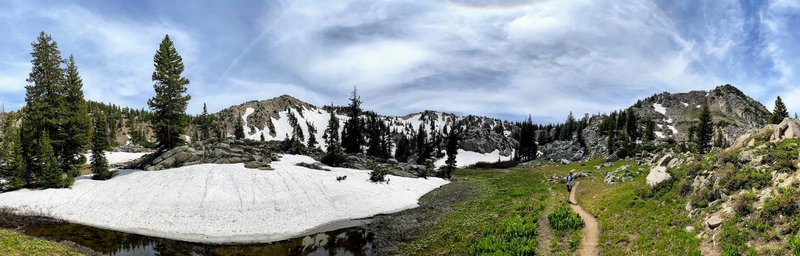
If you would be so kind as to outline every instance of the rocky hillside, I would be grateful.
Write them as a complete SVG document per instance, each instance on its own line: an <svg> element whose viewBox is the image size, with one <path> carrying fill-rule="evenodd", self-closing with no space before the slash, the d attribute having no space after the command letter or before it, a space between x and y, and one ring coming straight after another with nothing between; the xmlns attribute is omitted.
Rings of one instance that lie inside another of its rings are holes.
<svg viewBox="0 0 800 256"><path fill-rule="evenodd" d="M685 93L670 93L666 92L652 96L640 101L633 106L639 116L645 120L654 120L656 124L656 136L660 138L673 138L677 140L682 140L687 138L689 130L696 122L700 114L703 102L708 102L714 123L723 126L723 134L727 137L728 141L732 141L750 129L763 126L771 114L762 104L749 97L732 85L723 85L709 91L693 91Z"/></svg>
<svg viewBox="0 0 800 256"><path fill-rule="evenodd" d="M260 140L262 135L266 141L283 140L289 138L295 129L302 129L302 138L305 143L312 133L320 143L329 120L329 107L321 108L287 95L261 101L251 101L225 109L215 114L217 127L222 127L230 137L233 133L237 123L241 121L244 128L246 138L254 140ZM511 123L496 119L486 117L468 116L458 116L453 114L431 111L426 111L402 116L379 116L389 127L391 131L408 136L418 130L420 126L429 134L433 131L440 133L452 124L462 125L465 129L466 133L460 147L463 150L481 153L490 153L497 151L504 156L511 156L517 142L509 137L512 127ZM334 108L340 123L340 133L344 123L348 118L340 108ZM500 132L499 126L503 126L502 133Z"/></svg>
<svg viewBox="0 0 800 256"><path fill-rule="evenodd" d="M640 126L639 130L643 132L645 121L651 120L655 122L655 132L656 140L662 143L669 141L681 142L687 139L690 129L697 124L700 115L703 102L708 102L713 121L719 127L726 141L730 143L740 136L755 128L759 128L764 125L771 114L762 104L749 97L732 85L721 85L710 91L694 91L683 93L671 93L665 92L648 97L639 101L631 107L637 115ZM587 155L595 156L601 156L606 154L607 137L601 134L601 124L606 115L601 115L590 118L588 127L581 133L585 139ZM562 142L559 147L545 146L550 150L555 152L564 151L559 157L573 156L577 153L578 149L575 145L565 147Z"/></svg>

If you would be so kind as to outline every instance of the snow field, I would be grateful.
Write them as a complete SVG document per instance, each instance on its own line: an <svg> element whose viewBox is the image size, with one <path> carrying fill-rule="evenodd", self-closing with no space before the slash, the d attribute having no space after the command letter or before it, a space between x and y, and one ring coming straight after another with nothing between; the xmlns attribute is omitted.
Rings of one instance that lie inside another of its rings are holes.
<svg viewBox="0 0 800 256"><path fill-rule="evenodd" d="M121 170L118 176L106 181L95 181L86 176L79 177L72 189L21 190L0 194L0 207L10 207L25 211L42 212L67 221L101 228L184 241L207 243L259 243L275 241L301 236L318 226L342 220L365 218L379 214L390 213L418 206L418 199L430 191L449 182L436 178L421 179L387 176L389 183L373 183L368 181L369 171L332 167L330 172L295 166L301 162L313 162L312 157L283 154L281 161L271 163L275 171L261 171L244 168L242 164L203 164L159 171ZM348 176L344 181L336 181L337 176Z"/></svg>

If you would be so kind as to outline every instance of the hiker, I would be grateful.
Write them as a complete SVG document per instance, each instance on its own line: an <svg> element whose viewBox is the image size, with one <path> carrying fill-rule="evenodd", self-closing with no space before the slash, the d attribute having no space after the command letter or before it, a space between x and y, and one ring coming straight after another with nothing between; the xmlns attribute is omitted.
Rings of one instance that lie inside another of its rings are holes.
<svg viewBox="0 0 800 256"><path fill-rule="evenodd" d="M570 171L568 176L566 176L566 184L568 193L567 196L568 197L567 200L570 204L571 202L569 196L573 187L573 179L574 181L573 173L574 172Z"/></svg>

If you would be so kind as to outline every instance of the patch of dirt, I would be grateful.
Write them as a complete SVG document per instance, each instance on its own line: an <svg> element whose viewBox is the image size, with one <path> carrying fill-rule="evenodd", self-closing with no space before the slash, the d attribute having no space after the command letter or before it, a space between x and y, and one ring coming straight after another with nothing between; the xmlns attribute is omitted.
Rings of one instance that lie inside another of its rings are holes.
<svg viewBox="0 0 800 256"><path fill-rule="evenodd" d="M400 243L411 241L418 239L429 232L440 220L450 212L453 204L466 198L476 196L477 191L475 186L466 182L454 181L430 192L422 197L419 202L420 206L416 208L405 210L397 213L375 216L371 222L363 227L366 231L375 235L372 242L376 255L391 255L398 254L397 247Z"/></svg>
<svg viewBox="0 0 800 256"><path fill-rule="evenodd" d="M555 193L550 190L547 206L542 213L539 219L538 223L538 227L537 231L539 240L538 243L538 255L542 255L546 256L551 255L551 251L549 246L552 238L552 234L550 232L551 229L548 221L546 216L553 212L555 203Z"/></svg>
<svg viewBox="0 0 800 256"><path fill-rule="evenodd" d="M598 247L600 231L599 224L596 218L582 208L575 199L575 192L577 189L579 183L576 183L571 192L569 197L571 202L570 206L572 210L579 214L585 225L583 232L583 235L579 251L579 255L584 256L599 255Z"/></svg>

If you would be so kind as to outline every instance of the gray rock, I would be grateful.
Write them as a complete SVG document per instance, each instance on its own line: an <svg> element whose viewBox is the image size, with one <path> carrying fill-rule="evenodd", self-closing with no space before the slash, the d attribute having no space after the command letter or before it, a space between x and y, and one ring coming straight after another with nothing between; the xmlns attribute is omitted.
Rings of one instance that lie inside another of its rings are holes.
<svg viewBox="0 0 800 256"><path fill-rule="evenodd" d="M723 219L716 215L714 215L712 216L706 220L706 224L707 224L709 228L713 229L719 226L720 226L723 221Z"/></svg>
<svg viewBox="0 0 800 256"><path fill-rule="evenodd" d="M670 162L673 158L672 154L667 154L660 158L661 159L657 162L657 166L661 166L666 167L668 166Z"/></svg>
<svg viewBox="0 0 800 256"><path fill-rule="evenodd" d="M659 166L652 168L646 178L646 182L648 186L652 188L657 186L672 179L672 177L667 171L667 167L662 166Z"/></svg>

